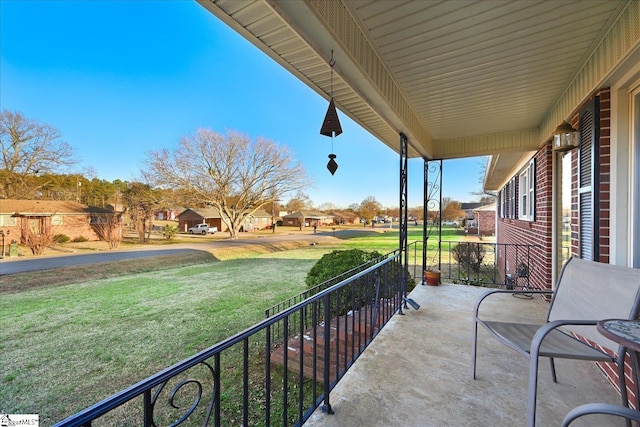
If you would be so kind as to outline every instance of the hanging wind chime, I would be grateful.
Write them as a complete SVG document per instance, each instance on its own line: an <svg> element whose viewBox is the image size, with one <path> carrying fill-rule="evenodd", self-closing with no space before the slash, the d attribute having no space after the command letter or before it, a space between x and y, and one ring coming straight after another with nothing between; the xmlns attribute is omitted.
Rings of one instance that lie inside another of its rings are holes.
<svg viewBox="0 0 640 427"><path fill-rule="evenodd" d="M330 67L330 94L331 96L329 106L320 131L320 134L327 136L331 138L331 149L332 153L328 156L330 160L327 165L327 168L333 176L338 168L338 164L335 160L337 156L333 152L333 139L342 133L342 129L340 123L335 106L333 95L333 67L335 64L333 57L333 49L331 52L331 59L329 63Z"/></svg>

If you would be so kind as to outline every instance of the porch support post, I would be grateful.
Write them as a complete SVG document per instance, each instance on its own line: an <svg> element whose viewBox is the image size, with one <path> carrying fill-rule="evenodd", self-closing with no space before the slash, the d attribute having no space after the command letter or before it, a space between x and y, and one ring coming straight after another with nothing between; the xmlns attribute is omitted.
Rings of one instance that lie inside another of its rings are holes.
<svg viewBox="0 0 640 427"><path fill-rule="evenodd" d="M438 224L437 227L437 236L438 242L437 250L438 260L438 268L441 269L441 250L442 230L441 226L442 218L442 174L443 164L442 160L430 160L424 159L424 187L423 214L424 218L423 225L423 271L429 267L427 260L429 257L429 238L435 225L428 226L428 215L430 211L436 211ZM430 256L432 260L436 260L435 255Z"/></svg>
<svg viewBox="0 0 640 427"><path fill-rule="evenodd" d="M428 193L429 185L429 181L428 177L429 171L429 163L427 159L423 158L424 163L423 164L424 173L423 182L423 229L422 262L422 267L421 271L422 275L422 284L425 285L424 273L427 268L427 249L428 231L427 227L428 219L428 213L429 191Z"/></svg>
<svg viewBox="0 0 640 427"><path fill-rule="evenodd" d="M408 190L408 138L402 133L400 133L400 185L399 208L399 270L400 290L402 297L403 303L400 303L399 314L403 314L402 309L402 305L407 308L406 298L407 294L407 288L408 256L408 232L407 228L408 216L407 206Z"/></svg>

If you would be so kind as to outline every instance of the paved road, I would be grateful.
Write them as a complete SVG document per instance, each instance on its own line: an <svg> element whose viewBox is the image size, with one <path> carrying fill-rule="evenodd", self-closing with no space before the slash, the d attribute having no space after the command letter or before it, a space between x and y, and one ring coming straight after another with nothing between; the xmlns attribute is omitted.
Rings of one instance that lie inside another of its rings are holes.
<svg viewBox="0 0 640 427"><path fill-rule="evenodd" d="M154 247L124 250L118 250L90 253L66 255L55 255L21 259L13 259L7 258L0 260L0 276L25 272L46 270L66 267L76 265L82 265L116 261L146 257L184 253L223 247L267 244L271 242L276 242L297 240L322 241L334 239L331 232L319 232L315 234L311 233L279 234L233 240L217 240L187 244L179 244L162 247ZM346 232L349 230L341 230Z"/></svg>

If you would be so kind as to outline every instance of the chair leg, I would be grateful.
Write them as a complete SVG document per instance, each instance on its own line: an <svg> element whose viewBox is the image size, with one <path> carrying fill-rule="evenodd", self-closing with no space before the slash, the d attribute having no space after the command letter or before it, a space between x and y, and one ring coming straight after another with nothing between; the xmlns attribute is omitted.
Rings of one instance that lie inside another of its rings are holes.
<svg viewBox="0 0 640 427"><path fill-rule="evenodd" d="M531 354L530 357L529 380L528 393L527 420L527 427L535 427L536 406L537 394L538 366L539 362L537 354Z"/></svg>
<svg viewBox="0 0 640 427"><path fill-rule="evenodd" d="M472 379L476 380L476 365L477 345L477 341L478 325L474 318L474 324L472 336L472 358L471 362L472 366Z"/></svg>
<svg viewBox="0 0 640 427"><path fill-rule="evenodd" d="M625 371L624 365L625 360L626 350L624 347L620 347L620 354L618 355L617 364L618 370L619 384L621 395L622 405L627 408L629 407L628 396L626 384ZM629 419L625 419L625 427L631 427L631 422ZM638 397L636 397L636 406L638 403ZM636 383L636 394L638 385ZM638 406L635 407L638 409Z"/></svg>
<svg viewBox="0 0 640 427"><path fill-rule="evenodd" d="M640 385L639 381L640 377L638 374L640 371L640 362L638 352L634 350L632 352L630 349L630 357L632 358L633 372L636 373L636 378L634 378L635 392L636 399L634 403L636 410L640 410Z"/></svg>
<svg viewBox="0 0 640 427"><path fill-rule="evenodd" d="M554 358L549 358L550 362L551 373L552 375L552 379L554 383L557 383L557 379L555 367Z"/></svg>

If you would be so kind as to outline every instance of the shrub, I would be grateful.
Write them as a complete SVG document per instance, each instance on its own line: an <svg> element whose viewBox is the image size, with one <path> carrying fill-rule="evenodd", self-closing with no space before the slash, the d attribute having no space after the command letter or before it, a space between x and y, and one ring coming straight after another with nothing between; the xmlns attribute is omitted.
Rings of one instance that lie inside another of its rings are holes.
<svg viewBox="0 0 640 427"><path fill-rule="evenodd" d="M58 243L66 243L70 241L70 237L66 235L62 234L55 234L53 238L53 242Z"/></svg>
<svg viewBox="0 0 640 427"><path fill-rule="evenodd" d="M332 316L343 315L353 309L370 304L377 298L393 298L399 292L399 265L397 259L386 265L384 272L378 272L356 279L352 285L347 285L331 296L331 304L330 311ZM356 249L341 251L334 251L322 257L307 274L306 283L308 287L312 288L320 284L324 284L319 290L327 288L364 270L383 257L378 251L368 252ZM415 285L415 280L407 275L407 290L410 291Z"/></svg>
<svg viewBox="0 0 640 427"><path fill-rule="evenodd" d="M162 230L163 238L170 240L176 235L178 231L178 227L177 226L173 226L169 224L166 224L163 228Z"/></svg>
<svg viewBox="0 0 640 427"><path fill-rule="evenodd" d="M483 245L472 243L459 243L450 251L455 261L466 271L477 273L479 274L486 251Z"/></svg>
<svg viewBox="0 0 640 427"><path fill-rule="evenodd" d="M355 269L354 273L361 271L370 265L371 261L379 258L383 255L375 251L369 253L359 249L353 249L349 250L335 250L330 253L326 254L319 260L316 263L309 272L305 280L306 284L310 288L334 278L350 270Z"/></svg>
<svg viewBox="0 0 640 427"><path fill-rule="evenodd" d="M83 242L87 242L89 240L86 237L82 236L78 236L71 241L77 243Z"/></svg>

